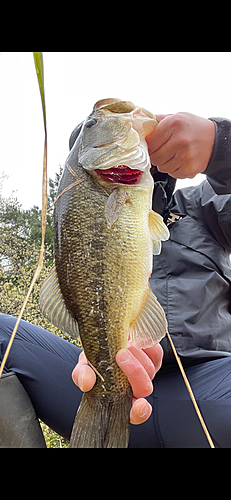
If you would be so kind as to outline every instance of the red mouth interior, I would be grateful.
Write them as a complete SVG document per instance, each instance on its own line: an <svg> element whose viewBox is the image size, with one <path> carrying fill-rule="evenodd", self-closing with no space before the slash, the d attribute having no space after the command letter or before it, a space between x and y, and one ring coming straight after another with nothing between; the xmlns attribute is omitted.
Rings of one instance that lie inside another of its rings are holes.
<svg viewBox="0 0 231 500"><path fill-rule="evenodd" d="M96 172L100 175L102 179L108 182L118 183L129 184L135 184L138 180L142 174L143 172L139 170L135 170L128 167L124 165L119 165L121 166L114 167L106 170L96 169Z"/></svg>

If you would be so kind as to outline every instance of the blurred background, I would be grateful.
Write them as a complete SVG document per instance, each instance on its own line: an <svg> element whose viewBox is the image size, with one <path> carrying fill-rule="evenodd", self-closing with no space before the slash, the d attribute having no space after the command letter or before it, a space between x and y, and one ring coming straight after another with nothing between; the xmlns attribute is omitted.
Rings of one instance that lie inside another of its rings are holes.
<svg viewBox="0 0 231 500"><path fill-rule="evenodd" d="M101 98L115 97L131 101L155 113L165 114L186 111L208 118L218 116L231 119L231 103L229 96L231 85L231 53L220 52L64 52L43 52L48 134L48 177L54 178L56 172L59 172L59 165L63 165L68 154L68 142L70 134L76 125L90 113L95 102ZM6 176L1 183L1 193L3 197L14 195L26 210L34 205L41 207L41 192L44 134L41 104L32 52L1 52L0 57L0 177L4 172ZM205 177L200 174L194 179L178 180L177 187L199 183Z"/></svg>

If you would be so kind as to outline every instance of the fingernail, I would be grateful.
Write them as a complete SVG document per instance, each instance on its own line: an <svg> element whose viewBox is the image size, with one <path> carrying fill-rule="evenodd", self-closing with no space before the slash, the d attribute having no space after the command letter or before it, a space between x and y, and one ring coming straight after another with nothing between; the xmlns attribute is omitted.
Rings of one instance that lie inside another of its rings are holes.
<svg viewBox="0 0 231 500"><path fill-rule="evenodd" d="M80 372L78 376L78 386L82 392L83 390L83 374L80 370Z"/></svg>
<svg viewBox="0 0 231 500"><path fill-rule="evenodd" d="M128 363L130 360L130 356L129 351L125 350L127 349L123 349L119 351L118 356L119 361L124 364Z"/></svg>
<svg viewBox="0 0 231 500"><path fill-rule="evenodd" d="M149 404L145 403L141 406L140 411L139 413L141 418L145 417L146 413L147 414L149 407L148 409L148 405Z"/></svg>

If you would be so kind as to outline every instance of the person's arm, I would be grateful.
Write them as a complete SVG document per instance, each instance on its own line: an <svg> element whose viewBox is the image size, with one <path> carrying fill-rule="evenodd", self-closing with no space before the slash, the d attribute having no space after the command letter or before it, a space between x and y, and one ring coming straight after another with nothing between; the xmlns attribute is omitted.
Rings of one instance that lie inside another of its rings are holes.
<svg viewBox="0 0 231 500"><path fill-rule="evenodd" d="M148 146L151 163L156 166L160 172L165 172L175 178L192 178L198 173L204 173L216 194L231 194L231 121L223 118L213 118L205 119L189 113L177 113L173 115L157 115L159 123L155 129L146 138Z"/></svg>
<svg viewBox="0 0 231 500"><path fill-rule="evenodd" d="M129 340L127 349L119 350L116 356L116 360L118 365L128 378L133 390L133 402L130 417L131 423L138 424L145 422L150 417L152 410L152 408L145 398L152 393L153 389L152 381L156 373L160 368L162 363L163 353L162 347L158 344L148 349L138 349L132 346ZM79 361L72 373L72 377L75 384L84 392L91 390L95 383L96 379L95 373L88 364L83 351L79 357Z"/></svg>
<svg viewBox="0 0 231 500"><path fill-rule="evenodd" d="M206 174L208 180L215 192L215 193L220 195L225 194L231 194L231 121L226 119L220 118L210 118L210 120L214 122L216 129L216 137L212 155L204 174Z"/></svg>
<svg viewBox="0 0 231 500"><path fill-rule="evenodd" d="M221 118L206 119L187 113L178 113L175 115L157 116L159 123L154 130L146 139L152 164L157 166L158 170L167 173L175 178L193 177L198 173L204 173L212 189L207 186L198 189L198 201L197 205L198 215L221 246L229 252L231 251L231 196L222 196L231 194L231 121Z"/></svg>

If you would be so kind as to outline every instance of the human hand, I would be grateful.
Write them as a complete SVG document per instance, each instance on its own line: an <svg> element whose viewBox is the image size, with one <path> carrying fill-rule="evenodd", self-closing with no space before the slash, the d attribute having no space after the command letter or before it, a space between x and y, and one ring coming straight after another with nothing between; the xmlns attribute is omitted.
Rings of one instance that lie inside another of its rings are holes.
<svg viewBox="0 0 231 500"><path fill-rule="evenodd" d="M158 344L148 349L138 349L131 345L129 340L127 349L121 349L116 356L116 360L118 365L129 379L133 392L133 401L130 416L131 424L139 424L144 422L151 416L152 408L145 398L153 392L153 386L151 381L154 377L156 373L160 368L162 363L163 353L162 347ZM96 381L96 375L92 368L89 366L84 352L81 352L78 363L72 373L72 378L74 382L82 391L86 392L92 389Z"/></svg>
<svg viewBox="0 0 231 500"><path fill-rule="evenodd" d="M174 178L192 178L198 173L204 172L210 160L213 150L215 139L215 124L210 120L188 113L177 113L168 115L156 115L159 123L151 133L145 137L148 146L151 164L157 166L159 171L163 173L167 173Z"/></svg>

